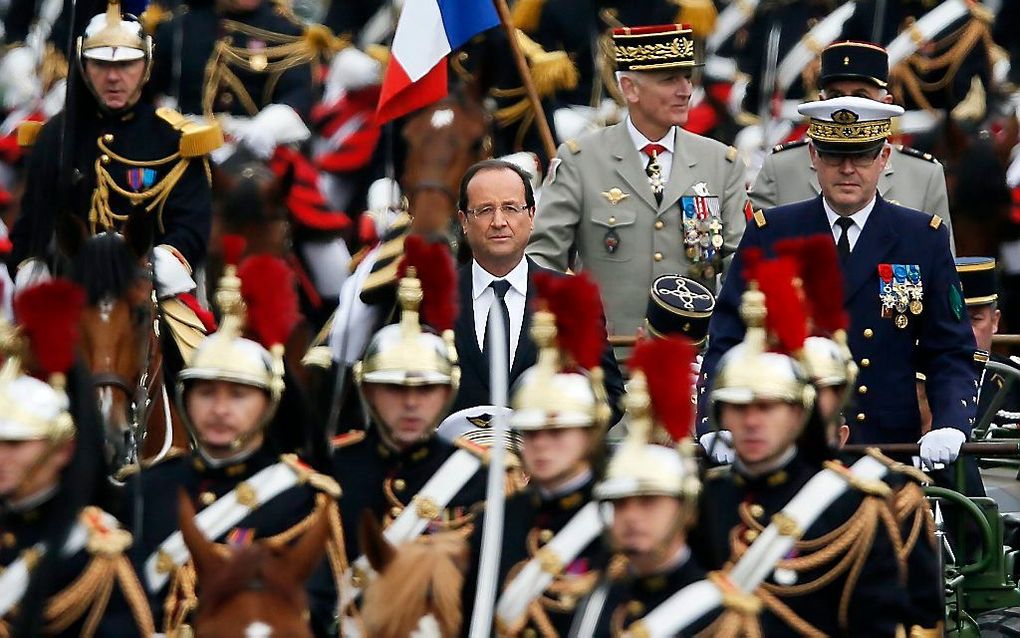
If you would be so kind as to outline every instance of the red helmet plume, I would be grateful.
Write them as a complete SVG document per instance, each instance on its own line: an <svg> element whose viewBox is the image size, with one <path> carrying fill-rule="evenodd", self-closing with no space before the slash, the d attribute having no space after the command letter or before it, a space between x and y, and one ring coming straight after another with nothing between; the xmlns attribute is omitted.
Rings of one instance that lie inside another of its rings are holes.
<svg viewBox="0 0 1020 638"><path fill-rule="evenodd" d="M458 311L457 288L457 276L452 257L448 246L442 242L429 242L420 235L410 235L404 241L404 256L398 268L398 278L405 277L408 268L414 267L416 277L421 282L423 297L419 311L422 321L440 333L453 327Z"/></svg>
<svg viewBox="0 0 1020 638"><path fill-rule="evenodd" d="M239 268L238 275L241 280L241 293L247 307L246 320L248 328L262 345L268 348L278 344L285 344L300 318L294 273L283 259L267 255L255 255L245 259Z"/></svg>
<svg viewBox="0 0 1020 638"><path fill-rule="evenodd" d="M690 392L683 392L683 388L689 386L691 365L695 357L695 349L690 340L679 336L660 339L643 339L636 344L629 360L629 366L632 371L641 370L645 376L653 413L674 441L678 442L690 434L693 418L693 406Z"/></svg>
<svg viewBox="0 0 1020 638"><path fill-rule="evenodd" d="M556 318L558 347L567 352L579 366L589 370L598 366L605 345L606 333L599 288L587 273L570 276L561 276L539 271L532 280L537 290L536 307L550 311Z"/></svg>
<svg viewBox="0 0 1020 638"><path fill-rule="evenodd" d="M86 294L79 286L65 279L54 279L25 289L14 298L13 309L17 321L28 340L37 368L36 373L44 377L59 373L66 373L73 365L79 334L78 329Z"/></svg>

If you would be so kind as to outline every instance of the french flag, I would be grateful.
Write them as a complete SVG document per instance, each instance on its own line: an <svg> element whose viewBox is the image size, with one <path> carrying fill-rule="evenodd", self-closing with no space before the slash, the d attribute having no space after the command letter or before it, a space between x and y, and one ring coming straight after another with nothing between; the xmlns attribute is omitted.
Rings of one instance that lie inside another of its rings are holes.
<svg viewBox="0 0 1020 638"><path fill-rule="evenodd" d="M391 50L391 55L382 86L375 119L379 125L439 100L447 95L447 71L446 56L463 45L476 34L499 24L499 19L491 0L407 0L398 21Z"/></svg>

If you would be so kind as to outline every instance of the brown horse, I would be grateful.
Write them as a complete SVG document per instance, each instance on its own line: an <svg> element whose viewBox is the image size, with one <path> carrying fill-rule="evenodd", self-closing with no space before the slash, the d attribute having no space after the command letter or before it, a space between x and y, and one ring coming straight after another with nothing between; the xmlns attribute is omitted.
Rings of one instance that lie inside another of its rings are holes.
<svg viewBox="0 0 1020 638"><path fill-rule="evenodd" d="M309 620L309 609L305 583L322 558L329 531L329 519L323 508L306 532L291 546L278 547L259 541L251 545L226 551L206 538L194 523L195 512L190 500L182 491L179 497L179 525L194 564L197 580L199 601L193 624L194 638L312 638Z"/></svg>
<svg viewBox="0 0 1020 638"><path fill-rule="evenodd" d="M188 440L183 428L173 428L171 390L164 386L162 370L162 352L154 324L156 310L151 299L151 283L142 265L148 253L149 239L132 240L128 228L123 235L109 231L83 239L66 251L72 260L72 276L86 290L87 304L81 319L81 346L84 359L92 373L114 468L142 459L154 457L174 446L185 447Z"/></svg>
<svg viewBox="0 0 1020 638"><path fill-rule="evenodd" d="M447 234L456 220L459 183L467 168L477 161L491 156L491 118L481 104L468 98L455 98L451 97L427 107L409 118L402 131L407 150L401 187L408 198L413 232L423 234L440 233Z"/></svg>
<svg viewBox="0 0 1020 638"><path fill-rule="evenodd" d="M458 532L448 532L420 537L395 549L383 536L375 518L367 511L361 522L361 544L371 565L378 575L364 590L361 614L366 636L374 638L452 638L459 635L462 623L461 592L469 556L468 544Z"/></svg>

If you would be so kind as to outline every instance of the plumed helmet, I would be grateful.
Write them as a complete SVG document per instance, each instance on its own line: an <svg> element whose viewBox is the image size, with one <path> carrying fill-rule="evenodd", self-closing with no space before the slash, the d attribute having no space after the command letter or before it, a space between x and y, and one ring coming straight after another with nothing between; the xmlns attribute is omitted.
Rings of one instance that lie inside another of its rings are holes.
<svg viewBox="0 0 1020 638"><path fill-rule="evenodd" d="M150 60L152 53L152 40L144 31L142 23L132 16L122 16L119 0L112 0L108 5L107 12L93 16L86 27L84 34L78 38L79 58L110 62L124 62L142 59Z"/></svg>

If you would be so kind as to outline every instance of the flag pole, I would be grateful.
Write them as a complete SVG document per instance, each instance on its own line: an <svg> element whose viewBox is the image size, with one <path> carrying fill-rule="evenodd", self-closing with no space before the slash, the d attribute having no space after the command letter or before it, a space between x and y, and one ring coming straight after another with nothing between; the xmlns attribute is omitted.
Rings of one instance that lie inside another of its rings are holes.
<svg viewBox="0 0 1020 638"><path fill-rule="evenodd" d="M516 30L511 19L507 0L493 0L502 25L507 35L508 42L529 100L535 112L535 120L543 147L548 159L553 159L556 155L556 145L539 96L534 84L529 67L524 57L516 36Z"/></svg>

